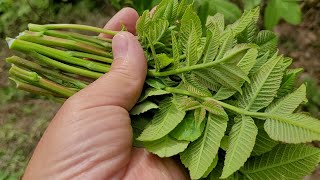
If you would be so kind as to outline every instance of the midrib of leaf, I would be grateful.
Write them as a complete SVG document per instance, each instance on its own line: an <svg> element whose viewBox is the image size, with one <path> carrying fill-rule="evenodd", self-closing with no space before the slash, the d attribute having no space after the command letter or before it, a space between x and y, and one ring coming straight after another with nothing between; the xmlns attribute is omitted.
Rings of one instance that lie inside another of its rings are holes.
<svg viewBox="0 0 320 180"><path fill-rule="evenodd" d="M255 101L259 94L262 88L265 84L265 83L268 79L270 75L273 71L276 66L277 66L277 62L279 62L280 58L281 57L277 57L277 59L272 68L270 68L269 72L265 75L266 79L265 77L262 84L261 82L260 85L257 90L256 90L254 95L253 98L250 99L249 103L246 107L245 110L249 110Z"/></svg>
<svg viewBox="0 0 320 180"><path fill-rule="evenodd" d="M303 157L295 158L297 159L292 160L292 157L291 160L283 162L284 163L276 164L272 164L271 166L267 166L263 168L260 168L256 170L249 171L245 171L239 170L242 172L247 175L250 174L256 173L262 171L269 169L270 169L284 165L288 164L304 159L308 157L313 156L317 154L319 154L319 152L314 152L316 153L312 153L311 155L309 154ZM268 159L267 163L269 161L269 157ZM247 172L249 173L244 173Z"/></svg>

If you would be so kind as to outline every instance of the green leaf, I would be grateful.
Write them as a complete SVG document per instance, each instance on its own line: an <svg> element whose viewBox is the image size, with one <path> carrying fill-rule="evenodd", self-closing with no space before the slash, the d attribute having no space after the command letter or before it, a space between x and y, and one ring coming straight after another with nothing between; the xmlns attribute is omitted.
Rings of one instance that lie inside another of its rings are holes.
<svg viewBox="0 0 320 180"><path fill-rule="evenodd" d="M213 16L208 16L206 24L207 28L212 30L215 29L216 29L219 34L220 34L224 31L225 27L224 15L220 13L217 13Z"/></svg>
<svg viewBox="0 0 320 180"><path fill-rule="evenodd" d="M171 132L183 119L185 115L185 111L182 111L178 109L172 101L171 98L167 98L161 102L159 106L160 110L155 114L152 120L144 130L137 140L142 141L152 141L157 140L163 137Z"/></svg>
<svg viewBox="0 0 320 180"><path fill-rule="evenodd" d="M234 124L232 128L230 134L229 132L230 143L227 150L225 160L223 171L221 177L223 179L228 177L241 168L250 156L251 153L254 146L258 130L252 118L247 116L243 116L240 118L236 118L236 124Z"/></svg>
<svg viewBox="0 0 320 180"><path fill-rule="evenodd" d="M186 149L189 143L188 141L180 141L173 138L168 135L160 139L153 141L147 142L143 142L144 147L150 152L151 152L163 158L164 157L170 157L178 154Z"/></svg>
<svg viewBox="0 0 320 180"><path fill-rule="evenodd" d="M215 58L218 52L219 44L219 40L220 34L218 30L218 26L216 23L213 28L208 27L206 39L206 42L204 50L204 54L203 63L205 63L212 62Z"/></svg>
<svg viewBox="0 0 320 180"><path fill-rule="evenodd" d="M234 44L235 38L234 40L234 36L232 32L233 31L227 31L227 33L225 33L223 37L220 38L220 44L218 54L216 58L218 60L224 57L227 51L231 49Z"/></svg>
<svg viewBox="0 0 320 180"><path fill-rule="evenodd" d="M206 112L205 108L202 107L200 108L195 109L194 114L194 120L197 128L201 127L203 121L205 120L206 116Z"/></svg>
<svg viewBox="0 0 320 180"><path fill-rule="evenodd" d="M184 165L189 169L191 178L194 179L198 179L202 177L206 172L214 160L219 148L221 140L227 127L227 123L228 119L227 115L224 111L221 112L222 116L220 115L209 114L204 134L198 139L194 142L190 144L188 148L183 152L180 155L181 160Z"/></svg>
<svg viewBox="0 0 320 180"><path fill-rule="evenodd" d="M148 88L148 90L147 88L141 96L138 102L141 102L145 100L149 97L154 96L158 96L167 94L171 94L168 92L160 89Z"/></svg>
<svg viewBox="0 0 320 180"><path fill-rule="evenodd" d="M196 29L195 24L192 20L191 22L191 29L186 46L186 55L187 65L190 66L197 64L198 60L198 56L197 49L199 45L199 40L198 36L197 32L198 33Z"/></svg>
<svg viewBox="0 0 320 180"><path fill-rule="evenodd" d="M312 172L319 162L320 160L320 150L316 148L310 147L306 145L287 145L283 144L278 146L270 152L263 155L259 157L253 157L249 159L245 165L241 170L244 175L250 179L302 179L306 175Z"/></svg>
<svg viewBox="0 0 320 180"><path fill-rule="evenodd" d="M184 96L175 96L173 102L174 103L176 104L177 108L183 111L187 111L196 109L202 106L201 105L198 101L197 101L190 97Z"/></svg>
<svg viewBox="0 0 320 180"><path fill-rule="evenodd" d="M298 108L298 107L302 102L306 100L306 87L305 85L301 85L296 91L280 99L270 105L270 107L269 105L265 111L266 113L277 114L290 114L290 113L294 112L294 110Z"/></svg>
<svg viewBox="0 0 320 180"><path fill-rule="evenodd" d="M238 67L242 70L244 74L241 76L246 76L247 78L244 77L243 79L245 79L248 81L247 76L249 72L252 68L256 62L256 59L258 52L255 48L251 48L253 49L249 49L247 52L238 63L237 66ZM226 87L222 86L213 97L218 100L223 100L228 98L234 95L237 91L236 91L233 89ZM241 87L245 81L238 78L237 79L238 83L239 81L239 86Z"/></svg>
<svg viewBox="0 0 320 180"><path fill-rule="evenodd" d="M173 59L174 67L178 67L178 66L180 62L180 47L178 41L177 41L175 33L172 31L171 35L172 39L172 45Z"/></svg>
<svg viewBox="0 0 320 180"><path fill-rule="evenodd" d="M162 82L161 80L154 78L147 78L145 82L150 86L156 89L161 90L159 89L164 89L166 87Z"/></svg>
<svg viewBox="0 0 320 180"><path fill-rule="evenodd" d="M162 0L158 6L157 7L152 17L154 21L155 20L159 20L161 19L166 20L170 20L172 16L173 7L174 3L174 1L170 0Z"/></svg>
<svg viewBox="0 0 320 180"><path fill-rule="evenodd" d="M272 55L273 54L277 51L278 39L278 38L274 32L265 30L264 31L260 31L257 36L255 43L261 48L257 49L259 50L259 54L264 54L268 52Z"/></svg>
<svg viewBox="0 0 320 180"><path fill-rule="evenodd" d="M296 83L296 81L298 77L303 70L302 68L298 68L298 69L287 70L287 71L282 80L282 82L277 94L277 97L283 97L290 93L294 90Z"/></svg>
<svg viewBox="0 0 320 180"><path fill-rule="evenodd" d="M261 0L243 0L245 10L246 9L251 9L257 6L261 3Z"/></svg>
<svg viewBox="0 0 320 180"><path fill-rule="evenodd" d="M185 11L183 16L181 20L180 35L180 43L184 49L185 50L189 44L190 34L192 33L197 37L194 37L194 38L199 40L202 36L202 29L201 22L199 18L193 9L192 5L189 5L187 9Z"/></svg>
<svg viewBox="0 0 320 180"><path fill-rule="evenodd" d="M161 54L157 54L156 56L158 60L160 63L160 69L162 69L166 67L171 64L174 60L173 59L168 57L166 54L162 53Z"/></svg>
<svg viewBox="0 0 320 180"><path fill-rule="evenodd" d="M194 71L193 74L195 74L200 83L205 86L209 89L213 91L218 91L218 89L219 89L221 85L210 77L209 75L208 77L208 72L198 71Z"/></svg>
<svg viewBox="0 0 320 180"><path fill-rule="evenodd" d="M197 127L196 124L193 111L189 111L183 120L170 134L170 136L171 136L178 140L190 141L194 141L200 137L203 131L205 126L205 122L203 120L200 127Z"/></svg>
<svg viewBox="0 0 320 180"><path fill-rule="evenodd" d="M301 12L298 1L275 0L270 0L265 10L265 22L264 24L267 29L273 29L276 24L277 26L277 24L281 18L285 19L288 22L295 25L299 24L301 21Z"/></svg>
<svg viewBox="0 0 320 180"><path fill-rule="evenodd" d="M249 26L252 21L256 22L257 21L259 17L260 9L261 8L257 7L256 8L248 10L245 10L245 11L239 19L234 23L228 26L227 26L226 30L229 31L231 30L232 31L234 36L237 36L242 32Z"/></svg>
<svg viewBox="0 0 320 180"><path fill-rule="evenodd" d="M276 55L270 59L266 64L262 66L258 72L252 76L251 80L251 84L246 83L243 92L243 96L238 96L239 103L239 107L243 108L250 111L257 111L269 105L273 100L280 86L281 80L283 75L282 62L282 57L277 57Z"/></svg>
<svg viewBox="0 0 320 180"><path fill-rule="evenodd" d="M150 14L149 10L145 10L147 11L144 11L142 15L138 20L136 26L136 28L137 34L140 36L138 37L144 39L144 36L147 29L149 28L150 22L151 21Z"/></svg>
<svg viewBox="0 0 320 180"><path fill-rule="evenodd" d="M249 76L251 76L257 72L269 59L268 60L269 54L269 52L266 53L262 56L258 58L257 57L257 61L256 63L252 68L249 73Z"/></svg>
<svg viewBox="0 0 320 180"><path fill-rule="evenodd" d="M186 85L186 89L190 92L197 94L201 96L212 96L210 92L205 86L198 82L198 81L195 75L193 74L183 74L182 78Z"/></svg>
<svg viewBox="0 0 320 180"><path fill-rule="evenodd" d="M149 101L145 101L135 106L130 112L131 115L138 115L146 112L152 109L157 109L158 107L159 106L154 103Z"/></svg>
<svg viewBox="0 0 320 180"><path fill-rule="evenodd" d="M295 144L299 143L312 142L310 141L320 140L320 125L319 120L304 114L300 114L284 114L276 115L270 114L269 116L270 118L266 121L264 126L265 130L268 134L273 140L279 141L287 143L295 143Z"/></svg>
<svg viewBox="0 0 320 180"><path fill-rule="evenodd" d="M262 154L266 153L272 150L275 146L279 144L277 141L272 140L266 132L265 133L264 126L264 122L263 122L259 124L261 124L261 126L260 127L258 122L258 133L257 135L255 144L251 155L254 156L258 156Z"/></svg>
<svg viewBox="0 0 320 180"><path fill-rule="evenodd" d="M241 15L241 11L238 6L237 6L233 3L232 3L227 0L210 0L210 15L216 14L217 12L223 14L226 20L230 21L228 22L233 22L237 20Z"/></svg>
<svg viewBox="0 0 320 180"><path fill-rule="evenodd" d="M150 25L149 23L148 34L148 39L150 43L154 44L158 42L164 35L168 28L169 24L170 23L166 20L159 20L155 21L151 21Z"/></svg>
<svg viewBox="0 0 320 180"><path fill-rule="evenodd" d="M217 154L213 161L203 176L201 177L206 178L207 178L212 171L216 166L218 162L219 158L218 154Z"/></svg>
<svg viewBox="0 0 320 180"><path fill-rule="evenodd" d="M130 117L132 118L131 123L131 124L133 131L133 146L136 147L143 147L143 145L141 141L136 140L136 139L142 132L149 122L145 117L137 116L133 116L135 117Z"/></svg>

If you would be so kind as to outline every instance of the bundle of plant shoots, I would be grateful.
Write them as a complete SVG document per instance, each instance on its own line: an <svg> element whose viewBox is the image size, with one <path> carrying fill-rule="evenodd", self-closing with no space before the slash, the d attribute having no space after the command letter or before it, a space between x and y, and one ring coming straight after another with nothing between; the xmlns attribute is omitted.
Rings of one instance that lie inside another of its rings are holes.
<svg viewBox="0 0 320 180"><path fill-rule="evenodd" d="M143 92L138 103L130 112L134 131L134 146L142 147L161 157L170 157L178 155L185 167L189 170L191 178L226 179L298 179L310 173L320 161L320 150L305 144L320 139L320 121L304 113L296 112L300 104L307 102L305 84L297 86L296 80L302 69L289 69L292 59L279 54L277 50L277 36L270 31L258 31L256 24L259 17L259 8L245 11L239 20L226 26L223 15L209 16L203 26L192 5L183 0L163 0L151 17L150 11L145 11L138 21L136 27L138 38L144 50L148 65L148 73ZM18 88L35 93L50 96L63 101L85 87L108 71L113 58L111 45L112 39L81 34L85 31L114 35L118 32L83 25L69 24L55 24L41 25L29 24L29 28L14 39L7 38L10 49L22 52L25 58L15 56L5 59L12 64L9 77L16 82ZM75 32L69 29L83 30Z"/></svg>

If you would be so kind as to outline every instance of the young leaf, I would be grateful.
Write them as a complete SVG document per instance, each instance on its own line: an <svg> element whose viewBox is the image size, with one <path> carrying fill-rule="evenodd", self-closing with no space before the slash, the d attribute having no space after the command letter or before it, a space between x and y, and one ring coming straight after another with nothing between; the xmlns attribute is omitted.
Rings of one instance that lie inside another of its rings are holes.
<svg viewBox="0 0 320 180"><path fill-rule="evenodd" d="M159 156L160 157L170 157L178 154L186 149L189 143L188 141L183 141L177 140L173 138L168 135L167 135L162 138L154 141L147 142L143 142L144 147L149 151Z"/></svg>
<svg viewBox="0 0 320 180"><path fill-rule="evenodd" d="M234 23L230 25L225 29L228 31L232 31L234 36L237 36L247 28L252 21L256 22L259 17L260 9L261 8L257 7L256 8L249 10L245 10L245 11L241 17L240 19L239 19Z"/></svg>
<svg viewBox="0 0 320 180"><path fill-rule="evenodd" d="M206 39L206 42L204 50L204 54L203 63L205 63L212 62L215 58L218 52L219 44L219 40L220 34L218 30L218 25L216 24L211 28L212 27L208 27Z"/></svg>
<svg viewBox="0 0 320 180"><path fill-rule="evenodd" d="M279 141L287 143L295 143L293 144L309 142L317 140L320 140L320 125L319 120L309 116L302 114L296 113L298 114L283 114L277 115L269 114L270 118L266 121L264 126L265 130L268 134L273 140Z"/></svg>
<svg viewBox="0 0 320 180"><path fill-rule="evenodd" d="M224 36L220 38L220 43L218 55L217 54L216 60L218 60L224 57L227 51L231 49L234 44L234 36L232 32L233 31L228 31L223 35Z"/></svg>
<svg viewBox="0 0 320 180"><path fill-rule="evenodd" d="M182 96L175 96L173 102L174 103L176 104L177 108L182 110L185 111L193 110L198 108L201 107L201 104L197 101L191 98L192 97Z"/></svg>
<svg viewBox="0 0 320 180"><path fill-rule="evenodd" d="M136 26L136 28L137 34L140 36L138 37L144 39L144 36L147 29L149 28L150 22L151 21L150 14L149 10L145 10L147 11L144 11L142 15L138 20Z"/></svg>
<svg viewBox="0 0 320 180"><path fill-rule="evenodd" d="M306 100L306 87L305 85L301 85L296 91L291 94L289 94L283 98L280 99L273 103L269 106L267 108L265 111L265 112L273 114L288 114L293 113L296 108L304 101Z"/></svg>
<svg viewBox="0 0 320 180"><path fill-rule="evenodd" d="M244 175L250 179L300 179L307 174L311 173L319 162L320 160L320 150L316 148L310 147L306 145L289 145L283 144L278 146L270 152L263 155L259 157L253 157L248 160L244 167L240 170Z"/></svg>
<svg viewBox="0 0 320 180"><path fill-rule="evenodd" d="M277 141L275 141L269 137L269 136L265 131L263 125L263 123L261 127L258 127L258 133L257 135L255 144L251 155L254 156L259 156L272 150L275 146L279 144Z"/></svg>
<svg viewBox="0 0 320 180"><path fill-rule="evenodd" d="M221 177L223 179L228 177L235 172L241 168L250 156L251 153L255 143L257 132L258 134L258 129L255 124L252 118L247 116L243 116L240 118L236 118L236 124L234 124L230 133L229 134L230 140L226 155L223 171Z"/></svg>
<svg viewBox="0 0 320 180"><path fill-rule="evenodd" d="M157 43L164 35L168 28L169 24L170 23L166 20L158 20L156 21L151 21L150 25L149 23L148 34L148 40L153 44Z"/></svg>
<svg viewBox="0 0 320 180"><path fill-rule="evenodd" d="M148 78L148 80L147 78L145 82L147 82L145 83L152 87L158 90L164 89L166 87L161 81L161 80L153 78Z"/></svg>
<svg viewBox="0 0 320 180"><path fill-rule="evenodd" d="M194 179L198 179L202 177L210 166L214 160L219 148L221 139L224 135L227 125L228 118L226 113L224 111L220 113L225 115L219 115L209 114L204 134L198 139L194 142L189 145L189 146L184 152L180 153L180 157L183 164L189 169L191 178Z"/></svg>
<svg viewBox="0 0 320 180"><path fill-rule="evenodd" d="M160 69L162 69L166 67L171 64L174 60L173 59L168 57L166 54L162 53L161 54L157 54L156 56L159 61L160 65Z"/></svg>
<svg viewBox="0 0 320 180"><path fill-rule="evenodd" d="M259 50L259 54L266 54L264 53L268 52L272 55L273 54L277 51L278 38L274 32L265 30L264 31L260 31L257 36L255 43L259 46L261 47L257 50Z"/></svg>
<svg viewBox="0 0 320 180"><path fill-rule="evenodd" d="M172 47L173 57L173 61L174 67L178 67L178 66L180 62L180 47L178 41L177 41L175 33L172 31L171 35L172 39Z"/></svg>
<svg viewBox="0 0 320 180"><path fill-rule="evenodd" d="M182 77L183 81L185 82L186 88L188 91L192 92L201 96L212 96L209 90L204 86L200 83L198 81L195 75L193 74L188 74L184 73Z"/></svg>
<svg viewBox="0 0 320 180"><path fill-rule="evenodd" d="M170 133L170 137L171 136L178 140L190 141L194 141L200 137L203 131L205 126L205 122L202 122L200 126L198 127L197 128L196 124L193 111L189 111L186 115L182 122Z"/></svg>
<svg viewBox="0 0 320 180"><path fill-rule="evenodd" d="M224 15L225 19L229 21L229 22L233 22L237 20L241 15L241 11L238 6L226 0L210 0L210 6L209 4L211 15L216 13L220 13Z"/></svg>
<svg viewBox="0 0 320 180"><path fill-rule="evenodd" d="M194 30L193 34L196 36L195 39L200 39L202 35L202 29L201 22L199 18L195 12L193 10L192 4L191 6L190 4L184 13L184 14L181 20L180 35L180 43L184 49L185 50L189 44L190 35ZM194 47L193 47L193 48L197 49Z"/></svg>
<svg viewBox="0 0 320 180"><path fill-rule="evenodd" d="M209 175L217 165L218 161L219 161L219 157L218 154L217 154L213 161L205 173L202 177L203 178L207 178Z"/></svg>
<svg viewBox="0 0 320 180"><path fill-rule="evenodd" d="M194 71L193 74L195 74L195 75L201 84L205 86L209 89L213 91L218 91L218 89L222 86L219 83L214 80L209 76L208 77L208 72L198 71Z"/></svg>
<svg viewBox="0 0 320 180"><path fill-rule="evenodd" d="M266 64L262 66L258 72L251 78L251 84L246 84L243 90L243 96L238 96L239 104L240 107L250 111L257 111L269 105L273 100L280 86L281 81L283 73L282 64L282 57L277 57L276 55L270 59Z"/></svg>
<svg viewBox="0 0 320 180"><path fill-rule="evenodd" d="M157 6L156 10L153 15L153 17L152 15L153 20L160 20L158 19L168 20L168 21L172 19L172 14L174 6L174 1L172 0L162 0L158 6Z"/></svg>
<svg viewBox="0 0 320 180"><path fill-rule="evenodd" d="M195 124L197 128L201 127L203 121L205 120L206 116L206 112L205 108L202 107L200 108L195 109L194 114L194 118Z"/></svg>
<svg viewBox="0 0 320 180"><path fill-rule="evenodd" d="M158 96L168 94L170 93L166 91L159 89L149 88L147 89L146 89L142 96L140 98L138 102L141 102L145 100L149 97L154 96Z"/></svg>
<svg viewBox="0 0 320 180"><path fill-rule="evenodd" d="M269 59L269 51L267 52L263 55L261 57L257 58L256 64L254 64L254 65L250 71L249 74L249 76L251 76L257 72Z"/></svg>
<svg viewBox="0 0 320 180"><path fill-rule="evenodd" d="M198 33L195 26L195 24L192 20L191 25L191 30L189 35L188 38L186 46L186 55L187 65L190 66L197 64L198 60L198 54L197 50L199 43Z"/></svg>
<svg viewBox="0 0 320 180"><path fill-rule="evenodd" d="M277 98L278 97L280 98L285 96L289 93L290 93L294 90L298 76L303 70L302 68L298 68L298 69L287 70L287 71L282 80L282 82L277 94Z"/></svg>
<svg viewBox="0 0 320 180"><path fill-rule="evenodd" d="M138 115L146 112L152 109L157 109L158 107L159 106L154 103L149 101L145 101L143 102L142 103L135 106L130 112L131 115Z"/></svg>
<svg viewBox="0 0 320 180"><path fill-rule="evenodd" d="M208 16L206 24L207 28L213 30L211 29L216 29L220 35L223 31L224 31L225 27L224 15L219 13L217 13L213 16Z"/></svg>
<svg viewBox="0 0 320 180"><path fill-rule="evenodd" d="M143 147L143 145L141 141L136 140L136 139L142 132L149 122L149 120L147 118L139 116L133 116L131 122L131 124L133 132L133 146L136 147Z"/></svg>
<svg viewBox="0 0 320 180"><path fill-rule="evenodd" d="M171 98L167 98L161 102L159 106L160 110L155 114L152 120L144 130L140 136L138 138L139 141L152 141L157 140L163 137L172 131L183 119L185 115L185 111L182 111L177 108L173 102L172 104L172 100Z"/></svg>

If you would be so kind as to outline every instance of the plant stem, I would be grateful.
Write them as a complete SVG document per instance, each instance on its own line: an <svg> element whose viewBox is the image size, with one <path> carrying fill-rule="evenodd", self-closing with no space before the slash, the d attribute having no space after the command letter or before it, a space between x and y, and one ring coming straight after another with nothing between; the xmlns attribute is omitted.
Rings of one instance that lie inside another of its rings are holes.
<svg viewBox="0 0 320 180"><path fill-rule="evenodd" d="M28 26L29 30L34 31L41 31L59 29L74 29L88 31L100 33L112 35L114 36L115 35L119 32L117 31L107 30L105 29L94 27L86 25L72 24L47 24L43 25L33 24L28 24Z"/></svg>
<svg viewBox="0 0 320 180"><path fill-rule="evenodd" d="M71 90L60 85L45 79L38 75L37 73L33 72L27 71L16 66L17 65L12 65L12 66L9 71L10 75L11 75L29 83L35 86L39 87L52 91L61 95L65 97L69 97L76 93L78 91Z"/></svg>
<svg viewBox="0 0 320 180"><path fill-rule="evenodd" d="M59 62L47 57L35 52L31 52L30 55L32 57L44 63L57 68L66 72L72 73L86 77L97 79L103 75L104 74L80 68L69 65ZM107 72L109 70L108 68Z"/></svg>
<svg viewBox="0 0 320 180"><path fill-rule="evenodd" d="M32 52L37 52L40 54L42 54L52 58L57 59L64 62L84 67L91 70L104 73L108 71L110 67L111 66L100 63L77 58L70 56L67 52L60 50L48 47L34 43L21 40L17 39L12 39L8 42L10 49L18 50L29 53Z"/></svg>
<svg viewBox="0 0 320 180"><path fill-rule="evenodd" d="M109 58L100 56L87 53L80 52L76 51L67 51L68 54L74 57L84 58L88 58L94 60L102 62L111 63L113 62L113 60ZM111 54L109 57L111 56L112 58Z"/></svg>
<svg viewBox="0 0 320 180"><path fill-rule="evenodd" d="M51 70L47 68L41 67L40 65L27 60L16 56L13 56L8 58L5 60L9 63L16 64L16 65L24 67L34 71L40 73L51 76L52 77L65 81L74 85L81 89L85 88L88 84L76 79L69 77L55 71Z"/></svg>
<svg viewBox="0 0 320 180"><path fill-rule="evenodd" d="M108 55L108 53L97 45L93 46L80 42L79 42L72 40L64 39L56 37L43 35L42 33L29 32L28 31L21 33L21 35L17 37L19 38L18 39L26 41L43 45L50 46L65 48L65 49L81 51L98 55L104 56Z"/></svg>
<svg viewBox="0 0 320 180"><path fill-rule="evenodd" d="M93 38L107 42L112 43L112 39L107 38L99 36L93 36Z"/></svg>
<svg viewBox="0 0 320 180"><path fill-rule="evenodd" d="M244 115L257 117L260 118L268 118L269 116L267 113L253 112L248 111L231 105L215 99L211 97L206 97L197 95L188 91L180 89L167 87L166 89L165 87L165 91L172 93L189 96L206 101L213 101L221 106L234 112L238 114Z"/></svg>
<svg viewBox="0 0 320 180"><path fill-rule="evenodd" d="M10 77L10 79L16 83L16 87L19 89L30 92L36 94L48 96L60 97L61 95L47 90L30 84L28 84L16 78Z"/></svg>
<svg viewBox="0 0 320 180"><path fill-rule="evenodd" d="M160 77L172 75L178 74L195 70L203 69L212 67L220 64L221 63L225 62L230 60L239 54L243 51L247 50L245 49L243 50L238 52L220 59L212 62L200 64L195 65L191 66L188 66L177 69L161 72L157 72L153 70L149 70L148 72L148 76L155 77Z"/></svg>
<svg viewBox="0 0 320 180"><path fill-rule="evenodd" d="M110 49L112 40L110 39L104 38L107 40L98 39L94 37L77 33L73 32L62 31L56 30L47 30L42 32L45 33L43 34L50 36L58 37L66 39L75 40L81 40L82 42L86 42L93 43L105 48L109 47Z"/></svg>

